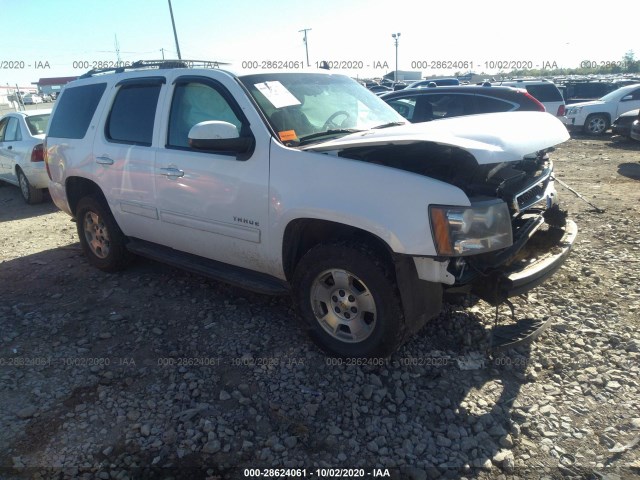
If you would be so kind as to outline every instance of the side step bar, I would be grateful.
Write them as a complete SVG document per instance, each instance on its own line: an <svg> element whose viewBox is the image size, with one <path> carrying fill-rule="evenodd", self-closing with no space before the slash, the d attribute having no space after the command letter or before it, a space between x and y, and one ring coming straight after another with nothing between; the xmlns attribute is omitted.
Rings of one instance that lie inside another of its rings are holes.
<svg viewBox="0 0 640 480"><path fill-rule="evenodd" d="M127 249L132 253L201 275L261 294L274 295L284 295L289 294L290 288L288 283L272 276L208 259L195 255L178 251L168 247L133 238L127 244Z"/></svg>

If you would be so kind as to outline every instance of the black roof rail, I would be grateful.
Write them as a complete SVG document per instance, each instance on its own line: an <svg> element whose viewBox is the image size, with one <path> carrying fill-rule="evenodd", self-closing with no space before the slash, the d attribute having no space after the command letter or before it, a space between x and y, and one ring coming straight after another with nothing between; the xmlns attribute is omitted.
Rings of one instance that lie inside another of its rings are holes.
<svg viewBox="0 0 640 480"><path fill-rule="evenodd" d="M115 62L116 66L108 68L93 69L79 77L79 79L88 78L98 75L110 73L122 73L126 71L150 69L163 69L186 68L220 68L221 65L229 65L229 63L207 60L162 59L164 60L141 60L133 62Z"/></svg>

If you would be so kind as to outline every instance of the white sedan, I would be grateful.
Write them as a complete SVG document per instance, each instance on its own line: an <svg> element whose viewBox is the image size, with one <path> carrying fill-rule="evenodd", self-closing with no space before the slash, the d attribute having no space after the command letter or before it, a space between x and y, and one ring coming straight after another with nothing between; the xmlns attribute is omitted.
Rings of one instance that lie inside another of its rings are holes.
<svg viewBox="0 0 640 480"><path fill-rule="evenodd" d="M25 202L32 204L42 202L49 179L46 172L43 143L51 109L42 109L10 113L0 118L0 180L19 186Z"/></svg>
<svg viewBox="0 0 640 480"><path fill-rule="evenodd" d="M23 97L23 103L26 105L31 105L36 104L43 103L43 99L38 95L34 94L28 94L24 96Z"/></svg>

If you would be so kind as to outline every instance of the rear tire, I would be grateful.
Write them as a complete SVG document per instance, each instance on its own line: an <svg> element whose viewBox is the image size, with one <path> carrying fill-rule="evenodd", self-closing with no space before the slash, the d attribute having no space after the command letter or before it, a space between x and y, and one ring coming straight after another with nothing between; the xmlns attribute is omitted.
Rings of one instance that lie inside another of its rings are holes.
<svg viewBox="0 0 640 480"><path fill-rule="evenodd" d="M585 133L589 135L596 136L601 136L606 132L609 127L609 121L606 115L600 114L593 114L588 116L586 120L583 128Z"/></svg>
<svg viewBox="0 0 640 480"><path fill-rule="evenodd" d="M393 267L380 259L373 250L361 245L346 243L336 243L316 246L306 253L297 266L293 278L293 290L297 309L314 341L326 352L343 357L365 358L387 357L404 342L406 331L400 300L393 273Z"/></svg>
<svg viewBox="0 0 640 480"><path fill-rule="evenodd" d="M19 186L22 196L24 200L27 204L34 204L41 203L44 198L44 191L41 189L35 188L31 185L26 176L22 171L23 170L18 169L17 174Z"/></svg>
<svg viewBox="0 0 640 480"><path fill-rule="evenodd" d="M115 221L108 206L104 200L96 196L88 196L80 199L75 213L78 235L84 254L92 265L104 271L111 272L123 269L130 263L132 257L126 248L126 238Z"/></svg>

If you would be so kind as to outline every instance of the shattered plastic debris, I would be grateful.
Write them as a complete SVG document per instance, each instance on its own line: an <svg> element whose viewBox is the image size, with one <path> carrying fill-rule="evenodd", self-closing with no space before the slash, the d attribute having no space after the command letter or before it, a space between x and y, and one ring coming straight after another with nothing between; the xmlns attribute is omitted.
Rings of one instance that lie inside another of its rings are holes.
<svg viewBox="0 0 640 480"><path fill-rule="evenodd" d="M476 370L485 368L485 364L486 358L482 353L478 352L470 352L464 356L458 357L456 360L459 370Z"/></svg>

